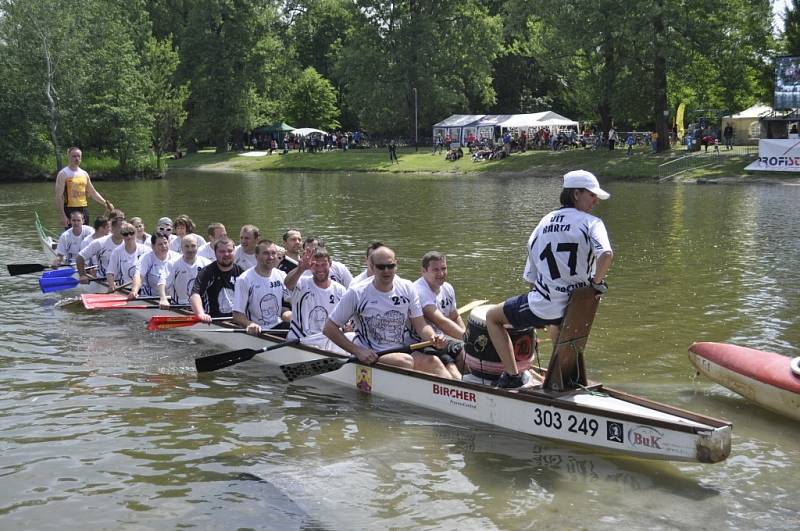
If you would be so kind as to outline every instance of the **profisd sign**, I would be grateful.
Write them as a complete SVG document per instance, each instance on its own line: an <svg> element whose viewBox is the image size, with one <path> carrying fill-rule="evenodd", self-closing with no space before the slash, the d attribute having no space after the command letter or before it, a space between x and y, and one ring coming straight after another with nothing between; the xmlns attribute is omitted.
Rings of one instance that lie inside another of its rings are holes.
<svg viewBox="0 0 800 531"><path fill-rule="evenodd" d="M762 171L771 171L800 172L800 139L761 139L759 142L759 155L757 159L745 168L745 170Z"/></svg>

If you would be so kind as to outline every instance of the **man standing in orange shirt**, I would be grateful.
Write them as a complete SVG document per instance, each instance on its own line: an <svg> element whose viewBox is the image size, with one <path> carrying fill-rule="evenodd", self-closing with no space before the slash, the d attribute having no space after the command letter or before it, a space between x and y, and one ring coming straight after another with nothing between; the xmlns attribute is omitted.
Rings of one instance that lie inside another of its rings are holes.
<svg viewBox="0 0 800 531"><path fill-rule="evenodd" d="M99 203L105 206L107 210L111 210L115 207L100 195L93 186L88 173L79 167L82 157L81 149L72 146L68 151L69 165L59 172L56 179L55 192L57 208L60 213L62 226L69 226L69 217L72 211L80 211L83 215L85 225L89 219L87 194Z"/></svg>

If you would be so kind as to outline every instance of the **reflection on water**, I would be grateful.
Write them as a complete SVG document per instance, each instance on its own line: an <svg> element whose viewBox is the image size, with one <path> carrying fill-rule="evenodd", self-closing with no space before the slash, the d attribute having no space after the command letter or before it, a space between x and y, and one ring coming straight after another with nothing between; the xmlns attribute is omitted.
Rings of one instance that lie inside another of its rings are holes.
<svg viewBox="0 0 800 531"><path fill-rule="evenodd" d="M0 471L4 486L0 495L2 528L155 528L419 528L696 528L701 521L713 528L798 528L795 470L800 462L800 426L749 404L724 388L694 378L685 350L693 340L731 341L793 355L800 353L798 209L799 187L737 186L665 186L631 183L608 183L612 198L597 209L607 225L617 255L587 352L591 378L631 392L735 423L732 458L717 465L655 463L595 452L466 423L319 383L285 384L276 372L251 362L197 379L192 358L221 349L174 333L144 333L143 323L114 312L90 313L74 307L54 307L63 294L39 295L35 276L0 278ZM498 177L379 177L366 175L178 174L160 182L102 183L103 194L150 225L160 216L190 212L199 226L222 220L233 234L242 223L256 222L268 237L278 238L289 225L327 238L336 258L360 272L364 246L376 238L396 247L403 277L416 278L419 256L434 248L448 253L451 280L462 304L477 298L498 301L525 289L521 277L528 234L541 216L555 206L559 180ZM31 219L36 208L53 227L52 185L6 185L0 224L20 229L0 234L0 245L9 263L41 261Z"/></svg>

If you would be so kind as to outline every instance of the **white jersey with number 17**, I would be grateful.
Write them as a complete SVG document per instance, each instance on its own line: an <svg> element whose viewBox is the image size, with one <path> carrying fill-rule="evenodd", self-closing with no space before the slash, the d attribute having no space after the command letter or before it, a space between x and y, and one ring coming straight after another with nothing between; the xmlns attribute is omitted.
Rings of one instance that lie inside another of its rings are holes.
<svg viewBox="0 0 800 531"><path fill-rule="evenodd" d="M605 226L600 219L588 213L572 208L561 208L546 215L535 228L528 241L528 256L523 278L534 286L527 296L531 312L543 319L558 319L563 316L570 294L575 288L587 286L593 274L597 257L607 251L611 251L611 246Z"/></svg>

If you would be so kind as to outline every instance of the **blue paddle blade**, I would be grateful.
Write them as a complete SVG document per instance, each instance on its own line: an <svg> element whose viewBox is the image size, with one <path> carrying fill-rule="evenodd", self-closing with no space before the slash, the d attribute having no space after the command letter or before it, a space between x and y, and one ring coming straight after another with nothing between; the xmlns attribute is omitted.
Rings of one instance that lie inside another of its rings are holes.
<svg viewBox="0 0 800 531"><path fill-rule="evenodd" d="M79 284L79 280L70 276L66 276L62 277L52 277L46 278L44 277L39 279L39 284L43 293L49 293L74 288Z"/></svg>
<svg viewBox="0 0 800 531"><path fill-rule="evenodd" d="M71 267L64 267L48 271L47 271L42 274L42 278L67 277L74 275L78 271Z"/></svg>

